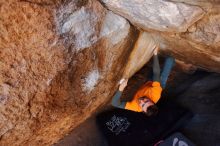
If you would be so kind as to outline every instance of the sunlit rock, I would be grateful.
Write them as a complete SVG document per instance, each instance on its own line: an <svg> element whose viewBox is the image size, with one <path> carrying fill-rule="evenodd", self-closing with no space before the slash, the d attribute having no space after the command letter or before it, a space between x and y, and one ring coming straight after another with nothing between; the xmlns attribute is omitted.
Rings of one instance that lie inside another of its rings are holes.
<svg viewBox="0 0 220 146"><path fill-rule="evenodd" d="M204 14L204 12L200 7L186 4L166 1L160 0L119 0L121 1L115 0L102 0L102 1L109 9L118 14L128 19L132 23L137 26L143 29L151 29L160 31L179 32L185 32L189 26L200 19Z"/></svg>
<svg viewBox="0 0 220 146"><path fill-rule="evenodd" d="M188 29L189 31L186 36L198 43L203 43L210 46L215 45L216 45L220 46L220 14L218 13L214 14L212 12L209 16L204 19L203 19L197 23L198 24L192 26Z"/></svg>
<svg viewBox="0 0 220 146"><path fill-rule="evenodd" d="M98 1L90 0L86 1L40 1L36 2L32 1L7 1L1 2L0 37L0 120L0 145L30 145L34 146L45 145L51 145L57 141L88 117L96 108L105 103L114 91L115 86L121 75L129 53L135 40L135 31L125 19L105 9Z"/></svg>
<svg viewBox="0 0 220 146"><path fill-rule="evenodd" d="M179 65L188 72L194 71L197 68L203 68L209 71L220 72L219 29L219 8L217 3L201 2L176 2L154 0L144 1L127 1L129 0L116 1L103 0L103 2L111 11L107 10L98 0L59 0L55 1L51 0L37 0L33 1L23 0L22 1L10 0L1 2L0 39L0 144L5 146L10 145L51 145L57 141L87 118L99 107L105 104L110 99L117 87L118 82L121 78L129 56L140 35L139 31L145 31L144 34L148 34L160 45L160 54L173 56L183 64ZM147 42L144 36L143 44ZM126 18L134 25L130 25Z"/></svg>
<svg viewBox="0 0 220 146"><path fill-rule="evenodd" d="M107 8L120 15L126 18L133 24L138 28L151 34L157 42L159 42L161 51L168 55L172 55L176 58L204 69L211 71L220 72L220 68L219 64L220 56L219 57L220 52L218 48L220 47L219 16L220 11L219 7L219 3L215 1L206 0L202 1L190 1L174 0L170 1L158 0L144 0L140 1L124 0L119 1L113 0L101 0Z"/></svg>

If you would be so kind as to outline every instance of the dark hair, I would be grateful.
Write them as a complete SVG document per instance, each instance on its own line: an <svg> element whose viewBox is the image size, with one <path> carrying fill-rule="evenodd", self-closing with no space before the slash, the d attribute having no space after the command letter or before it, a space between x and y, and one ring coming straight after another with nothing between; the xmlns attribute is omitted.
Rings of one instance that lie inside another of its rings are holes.
<svg viewBox="0 0 220 146"><path fill-rule="evenodd" d="M158 111L159 111L157 106L156 105L152 105L147 108L147 112L143 112L148 116L153 116L157 115Z"/></svg>

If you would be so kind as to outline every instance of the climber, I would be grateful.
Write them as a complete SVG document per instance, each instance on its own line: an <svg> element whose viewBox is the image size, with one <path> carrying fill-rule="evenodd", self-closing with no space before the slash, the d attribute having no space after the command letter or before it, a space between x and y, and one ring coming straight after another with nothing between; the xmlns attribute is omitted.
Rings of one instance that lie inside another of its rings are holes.
<svg viewBox="0 0 220 146"><path fill-rule="evenodd" d="M127 85L128 79L122 79L122 81L119 86L119 90L117 91L112 99L112 100L111 104L115 107L123 109L125 109L137 112L142 112L146 114L147 116L156 115L158 111L158 109L156 105L155 104L157 103L161 96L162 89L164 89L169 75L173 66L175 62L174 58L170 57L166 58L164 66L160 77L160 69L157 52L158 53L159 48L155 47L153 54L153 81L149 81L139 88L132 100L133 101L126 102L120 101L120 98L124 89Z"/></svg>

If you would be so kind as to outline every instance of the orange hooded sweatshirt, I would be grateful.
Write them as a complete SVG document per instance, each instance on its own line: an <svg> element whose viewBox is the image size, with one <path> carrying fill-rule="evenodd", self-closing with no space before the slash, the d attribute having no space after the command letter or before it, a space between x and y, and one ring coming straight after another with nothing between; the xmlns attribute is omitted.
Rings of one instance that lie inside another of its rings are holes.
<svg viewBox="0 0 220 146"><path fill-rule="evenodd" d="M151 99L154 103L157 103L161 96L162 88L159 82L155 81L154 82L150 81L146 82L143 86L142 85L139 89L132 100L133 101L127 102L126 101L125 109L134 111L138 112L142 112L142 110L138 103L138 99L141 97L146 96Z"/></svg>

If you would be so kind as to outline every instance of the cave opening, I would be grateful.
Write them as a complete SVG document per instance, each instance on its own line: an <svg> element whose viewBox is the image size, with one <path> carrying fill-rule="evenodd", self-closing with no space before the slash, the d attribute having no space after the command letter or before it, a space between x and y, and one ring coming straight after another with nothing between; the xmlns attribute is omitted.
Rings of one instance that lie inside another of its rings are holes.
<svg viewBox="0 0 220 146"><path fill-rule="evenodd" d="M166 88L163 91L162 96L160 100L164 101L171 100L185 108L189 110L193 113L193 117L184 124L185 125L178 130L197 145L203 146L220 144L219 138L220 136L220 125L218 124L220 120L220 98L219 100L220 92L220 74L206 71L202 69L186 68L177 62L174 66L168 79ZM104 146L108 146L108 143L98 127L96 122L96 115L99 113L113 108L108 102L107 105L72 131L71 133L56 144L56 146L73 145L71 146L77 145L84 146L89 145ZM139 87L148 80L151 75L152 61L151 61L145 65L145 66L129 79L128 85L125 90L123 94L122 100L130 100L133 96ZM161 67L164 61L164 58L160 56Z"/></svg>

